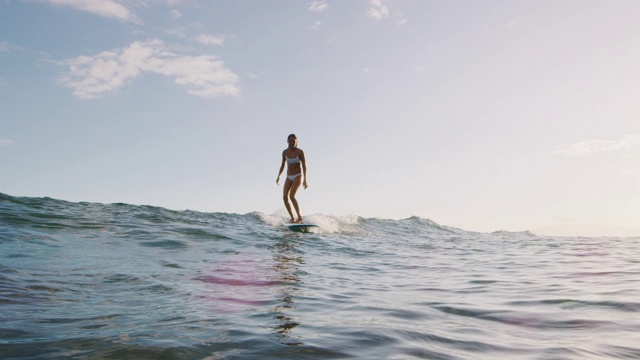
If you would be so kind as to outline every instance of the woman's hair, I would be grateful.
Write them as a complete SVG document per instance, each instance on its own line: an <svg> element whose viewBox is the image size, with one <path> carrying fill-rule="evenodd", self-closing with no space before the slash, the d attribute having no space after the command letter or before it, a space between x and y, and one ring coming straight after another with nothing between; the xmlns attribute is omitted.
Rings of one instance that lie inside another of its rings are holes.
<svg viewBox="0 0 640 360"><path fill-rule="evenodd" d="M292 137L297 140L297 136L295 134L292 134L288 135L287 139L291 138Z"/></svg>

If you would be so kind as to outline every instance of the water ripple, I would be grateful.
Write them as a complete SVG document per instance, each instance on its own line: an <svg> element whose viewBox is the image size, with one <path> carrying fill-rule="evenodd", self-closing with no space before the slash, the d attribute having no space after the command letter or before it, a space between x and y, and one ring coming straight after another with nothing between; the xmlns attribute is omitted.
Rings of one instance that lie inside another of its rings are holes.
<svg viewBox="0 0 640 360"><path fill-rule="evenodd" d="M178 358L183 359L496 359L581 359L640 358L640 239L538 237L528 232L475 233L439 225L428 219L391 220L314 216L322 231L311 234L296 234L274 224L273 216L256 213L246 215L169 210L156 207L121 204L77 204L45 198L18 198L0 194L0 353L3 358L136 359Z"/></svg>

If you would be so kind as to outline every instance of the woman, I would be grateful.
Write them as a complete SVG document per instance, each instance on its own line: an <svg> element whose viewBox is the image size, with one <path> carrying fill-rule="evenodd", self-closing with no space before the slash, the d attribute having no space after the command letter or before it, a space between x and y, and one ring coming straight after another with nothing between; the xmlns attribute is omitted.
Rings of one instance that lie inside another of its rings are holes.
<svg viewBox="0 0 640 360"><path fill-rule="evenodd" d="M307 178L306 171L307 169L303 150L297 148L297 138L295 134L292 134L287 137L288 148L283 151L282 156L282 161L276 182L278 185L286 163L287 165L287 177L284 184L283 195L283 199L287 210L290 216L290 223L303 223L297 200L295 196L301 184L307 189ZM297 220L294 220L294 217L289 200L292 203L297 215Z"/></svg>

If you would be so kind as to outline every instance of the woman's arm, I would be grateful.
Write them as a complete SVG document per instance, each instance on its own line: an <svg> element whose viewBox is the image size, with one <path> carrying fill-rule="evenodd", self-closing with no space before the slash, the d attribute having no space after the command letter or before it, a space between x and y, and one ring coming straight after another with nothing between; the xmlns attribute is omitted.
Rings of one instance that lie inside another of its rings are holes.
<svg viewBox="0 0 640 360"><path fill-rule="evenodd" d="M300 152L300 158L303 174L303 187L306 189L308 187L307 182L307 169L305 156L303 151L301 149Z"/></svg>
<svg viewBox="0 0 640 360"><path fill-rule="evenodd" d="M281 166L279 170L278 175L276 180L276 184L279 185L279 183L280 177L284 169L285 165L285 159L284 150L282 154L282 159Z"/></svg>

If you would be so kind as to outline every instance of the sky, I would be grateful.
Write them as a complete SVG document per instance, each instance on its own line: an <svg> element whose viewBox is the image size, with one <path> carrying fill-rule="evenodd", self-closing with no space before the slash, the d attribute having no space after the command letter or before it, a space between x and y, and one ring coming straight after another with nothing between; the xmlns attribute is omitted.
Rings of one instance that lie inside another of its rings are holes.
<svg viewBox="0 0 640 360"><path fill-rule="evenodd" d="M401 219L416 216L472 231L564 231L576 235L640 235L640 21L640 0L337 0L333 1L171 0L0 0L0 192L13 196L48 197L70 201L142 204L182 210L241 213L283 213L282 190L275 182L288 133L296 133L307 158L309 188L297 194L304 215L360 216L370 218Z"/></svg>

